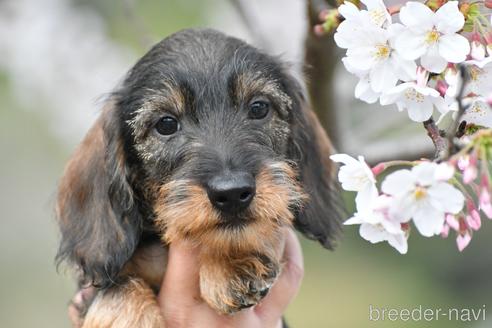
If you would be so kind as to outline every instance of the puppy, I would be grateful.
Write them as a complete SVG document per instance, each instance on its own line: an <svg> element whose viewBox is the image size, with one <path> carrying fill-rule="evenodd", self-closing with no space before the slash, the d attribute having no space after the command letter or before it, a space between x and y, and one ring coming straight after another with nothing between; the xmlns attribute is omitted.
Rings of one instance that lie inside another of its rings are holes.
<svg viewBox="0 0 492 328"><path fill-rule="evenodd" d="M162 327L162 319L155 297L165 272L166 245L179 240L187 240L200 247L200 296L219 313L230 314L258 303L268 292L282 268L279 251L283 227L293 227L330 249L340 226L337 208L337 194L332 185L331 143L307 103L300 86L289 74L282 63L239 40L212 30L184 30L165 39L152 48L129 72L122 84L109 98L100 116L68 163L59 187L56 211L62 237L57 260L68 262L77 269L79 286L94 285L99 290L83 311L83 327Z"/></svg>

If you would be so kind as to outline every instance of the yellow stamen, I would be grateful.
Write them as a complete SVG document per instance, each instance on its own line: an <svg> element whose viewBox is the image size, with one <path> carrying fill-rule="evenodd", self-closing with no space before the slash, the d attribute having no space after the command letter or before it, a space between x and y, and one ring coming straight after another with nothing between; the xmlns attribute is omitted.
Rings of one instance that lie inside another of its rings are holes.
<svg viewBox="0 0 492 328"><path fill-rule="evenodd" d="M376 45L376 50L375 54L376 58L380 59L384 59L389 57L390 53L390 49L388 45L386 44L379 44L381 45Z"/></svg>
<svg viewBox="0 0 492 328"><path fill-rule="evenodd" d="M427 192L426 193L426 189L421 187L417 187L415 190L414 195L417 201L425 197Z"/></svg>
<svg viewBox="0 0 492 328"><path fill-rule="evenodd" d="M483 72L479 67L475 66L471 66L469 69L469 73L471 80L476 81L478 80L480 76Z"/></svg>
<svg viewBox="0 0 492 328"><path fill-rule="evenodd" d="M419 103L421 103L424 101L425 97L425 96L420 93L418 93L415 89L411 88L410 88L406 90L404 95L407 100L412 101Z"/></svg>
<svg viewBox="0 0 492 328"><path fill-rule="evenodd" d="M368 11L371 18L376 25L380 25L385 21L386 17L386 12L381 9L378 9L374 10Z"/></svg>
<svg viewBox="0 0 492 328"><path fill-rule="evenodd" d="M431 44L436 43L439 39L440 37L440 33L436 30L434 29L427 33L426 38L426 43Z"/></svg>

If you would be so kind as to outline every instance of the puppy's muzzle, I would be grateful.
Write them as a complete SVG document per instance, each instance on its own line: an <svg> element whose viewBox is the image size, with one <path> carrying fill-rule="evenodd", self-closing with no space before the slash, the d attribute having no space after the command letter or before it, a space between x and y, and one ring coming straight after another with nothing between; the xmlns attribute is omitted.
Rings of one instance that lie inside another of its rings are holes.
<svg viewBox="0 0 492 328"><path fill-rule="evenodd" d="M229 214L237 214L248 208L255 195L256 189L254 177L249 173L240 171L238 172L224 172L211 178L206 185L206 190L210 201L215 208L222 212Z"/></svg>

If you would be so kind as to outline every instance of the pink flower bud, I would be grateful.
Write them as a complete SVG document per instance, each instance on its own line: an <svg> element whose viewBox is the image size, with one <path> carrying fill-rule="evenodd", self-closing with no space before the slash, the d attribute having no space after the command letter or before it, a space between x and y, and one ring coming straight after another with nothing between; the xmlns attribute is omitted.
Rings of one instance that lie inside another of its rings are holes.
<svg viewBox="0 0 492 328"><path fill-rule="evenodd" d="M475 40L471 42L471 50L470 54L472 58L472 59L481 61L482 60L485 58L486 51L485 50L485 46L480 42Z"/></svg>
<svg viewBox="0 0 492 328"><path fill-rule="evenodd" d="M481 222L480 215L477 210L472 210L466 217L466 222L467 224L472 230L477 231L479 230L481 226Z"/></svg>
<svg viewBox="0 0 492 328"><path fill-rule="evenodd" d="M481 189L479 199L479 206L481 211L490 219L492 219L492 206L490 192L490 186L487 175L485 173L482 177L481 185L480 187Z"/></svg>
<svg viewBox="0 0 492 328"><path fill-rule="evenodd" d="M317 24L319 25L315 25L313 29L315 35L318 36L322 36L326 33L324 28L322 24Z"/></svg>
<svg viewBox="0 0 492 328"><path fill-rule="evenodd" d="M371 169L373 174L375 175L373 176L377 176L378 175L385 170L386 166L385 168L385 163L380 163L378 164Z"/></svg>
<svg viewBox="0 0 492 328"><path fill-rule="evenodd" d="M443 80L439 80L436 85L436 89L440 94L443 98L444 97L448 88L448 86Z"/></svg>
<svg viewBox="0 0 492 328"><path fill-rule="evenodd" d="M491 9L492 9L492 0L485 0L484 3L485 7Z"/></svg>
<svg viewBox="0 0 492 328"><path fill-rule="evenodd" d="M483 35L483 37L485 41L486 44L488 45L492 44L492 31L489 31Z"/></svg>
<svg viewBox="0 0 492 328"><path fill-rule="evenodd" d="M472 153L471 155L467 155L460 158L458 162L458 166L463 173L463 182L467 184L471 182L477 178L478 170L476 165L477 163L477 157L476 153Z"/></svg>
<svg viewBox="0 0 492 328"><path fill-rule="evenodd" d="M460 230L460 225L458 220L455 216L451 214L447 214L445 218L446 223L450 226L453 230L458 231Z"/></svg>
<svg viewBox="0 0 492 328"><path fill-rule="evenodd" d="M320 21L326 21L330 13L328 9L325 9L321 11L318 16Z"/></svg>
<svg viewBox="0 0 492 328"><path fill-rule="evenodd" d="M466 223L469 228L476 231L480 229L481 225L481 220L480 215L471 199L467 199L467 207L468 213L466 217L465 218Z"/></svg>
<svg viewBox="0 0 492 328"><path fill-rule="evenodd" d="M440 234L442 238L447 238L449 235L450 228L449 225L445 224L442 229L441 233Z"/></svg>
<svg viewBox="0 0 492 328"><path fill-rule="evenodd" d="M471 236L469 232L468 231L463 234L459 234L457 237L456 242L457 242L457 246L460 252L462 252L469 244L471 240Z"/></svg>

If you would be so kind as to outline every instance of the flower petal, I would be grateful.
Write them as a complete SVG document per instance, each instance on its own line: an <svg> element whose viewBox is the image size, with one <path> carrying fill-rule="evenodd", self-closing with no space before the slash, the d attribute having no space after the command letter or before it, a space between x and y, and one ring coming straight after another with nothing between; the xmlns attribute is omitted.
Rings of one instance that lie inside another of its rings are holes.
<svg viewBox="0 0 492 328"><path fill-rule="evenodd" d="M439 182L429 188L428 191L429 199L431 203L437 210L442 211L448 213L455 214L459 213L462 209L464 205L464 197L462 193L457 189L448 183L443 182Z"/></svg>
<svg viewBox="0 0 492 328"><path fill-rule="evenodd" d="M435 163L429 162L423 162L412 168L412 172L416 177L418 183L422 186L429 186L435 182L436 171L438 167L439 166Z"/></svg>
<svg viewBox="0 0 492 328"><path fill-rule="evenodd" d="M374 66L375 62L375 58L371 55L373 51L373 47L359 46L361 47L355 47L347 49L347 58L346 60L348 64L356 69L361 70L369 70Z"/></svg>
<svg viewBox="0 0 492 328"><path fill-rule="evenodd" d="M422 56L426 52L428 47L425 41L425 36L420 34L416 34L409 30L405 30L396 38L395 43L395 49L401 57L407 60L414 60Z"/></svg>
<svg viewBox="0 0 492 328"><path fill-rule="evenodd" d="M352 3L348 1L342 4L338 9L339 14L345 18L346 20L355 19L357 18L359 13L359 9Z"/></svg>
<svg viewBox="0 0 492 328"><path fill-rule="evenodd" d="M396 249L399 253L404 254L406 254L408 250L408 244L407 239L404 234L392 234L387 237L387 240L389 244L389 245Z"/></svg>
<svg viewBox="0 0 492 328"><path fill-rule="evenodd" d="M429 98L425 97L424 99L418 102L416 101L409 102L409 101L406 102L406 106L410 119L416 122L423 122L427 120L432 116L433 110L433 105Z"/></svg>
<svg viewBox="0 0 492 328"><path fill-rule="evenodd" d="M351 225L360 224L364 223L364 221L362 217L357 214L359 213L355 213L353 217L350 218L343 222L344 225Z"/></svg>
<svg viewBox="0 0 492 328"><path fill-rule="evenodd" d="M364 101L371 104L376 102L380 95L380 93L374 92L370 85L369 78L370 77L366 76L362 78L361 78L357 84L355 88L354 94L356 98Z"/></svg>
<svg viewBox="0 0 492 328"><path fill-rule="evenodd" d="M382 226L365 223L360 226L359 234L360 232L361 237L372 243L378 243L383 241L387 239L386 238L387 232L381 227Z"/></svg>
<svg viewBox="0 0 492 328"><path fill-rule="evenodd" d="M359 165L359 161L356 159L346 154L333 154L335 155L331 155L330 158L331 160L338 163L342 163L346 165Z"/></svg>
<svg viewBox="0 0 492 328"><path fill-rule="evenodd" d="M370 83L373 90L374 91L379 93L385 90L388 90L396 85L398 78L395 73L395 67L391 65L391 61L387 60L381 63L380 63L373 68L370 72Z"/></svg>
<svg viewBox="0 0 492 328"><path fill-rule="evenodd" d="M434 235L439 235L443 228L445 220L445 213L435 209L430 203L424 202L416 211L413 217L413 220L416 227L420 234L426 237L431 237Z"/></svg>
<svg viewBox="0 0 492 328"><path fill-rule="evenodd" d="M438 44L439 51L439 55L443 57L447 61L453 63L458 63L462 62L466 60L467 56L470 52L470 44L468 40L464 36L457 34L452 34L448 35L444 35L440 37Z"/></svg>
<svg viewBox="0 0 492 328"><path fill-rule="evenodd" d="M430 8L423 4L418 2L411 1L406 3L406 5L401 8L400 13L400 19L402 23L408 27L413 30L420 31L425 31L429 30L433 28L433 24L434 14Z"/></svg>
<svg viewBox="0 0 492 328"><path fill-rule="evenodd" d="M429 47L427 52L421 57L421 65L426 69L431 72L435 73L439 73L443 72L446 67L448 63L444 58L440 55L438 45L433 46Z"/></svg>
<svg viewBox="0 0 492 328"><path fill-rule="evenodd" d="M357 211L362 213L367 212L371 210L372 203L374 199L378 196L378 191L375 184L373 183L367 183L363 189L358 192L355 200L356 204Z"/></svg>
<svg viewBox="0 0 492 328"><path fill-rule="evenodd" d="M398 195L410 191L414 188L416 180L414 176L410 170L403 169L394 172L388 175L383 182L381 187L383 192L390 195Z"/></svg>
<svg viewBox="0 0 492 328"><path fill-rule="evenodd" d="M465 20L463 15L458 8L458 1L450 1L441 6L437 11L435 15L436 23L436 28L440 33L448 34L457 32L463 28Z"/></svg>

